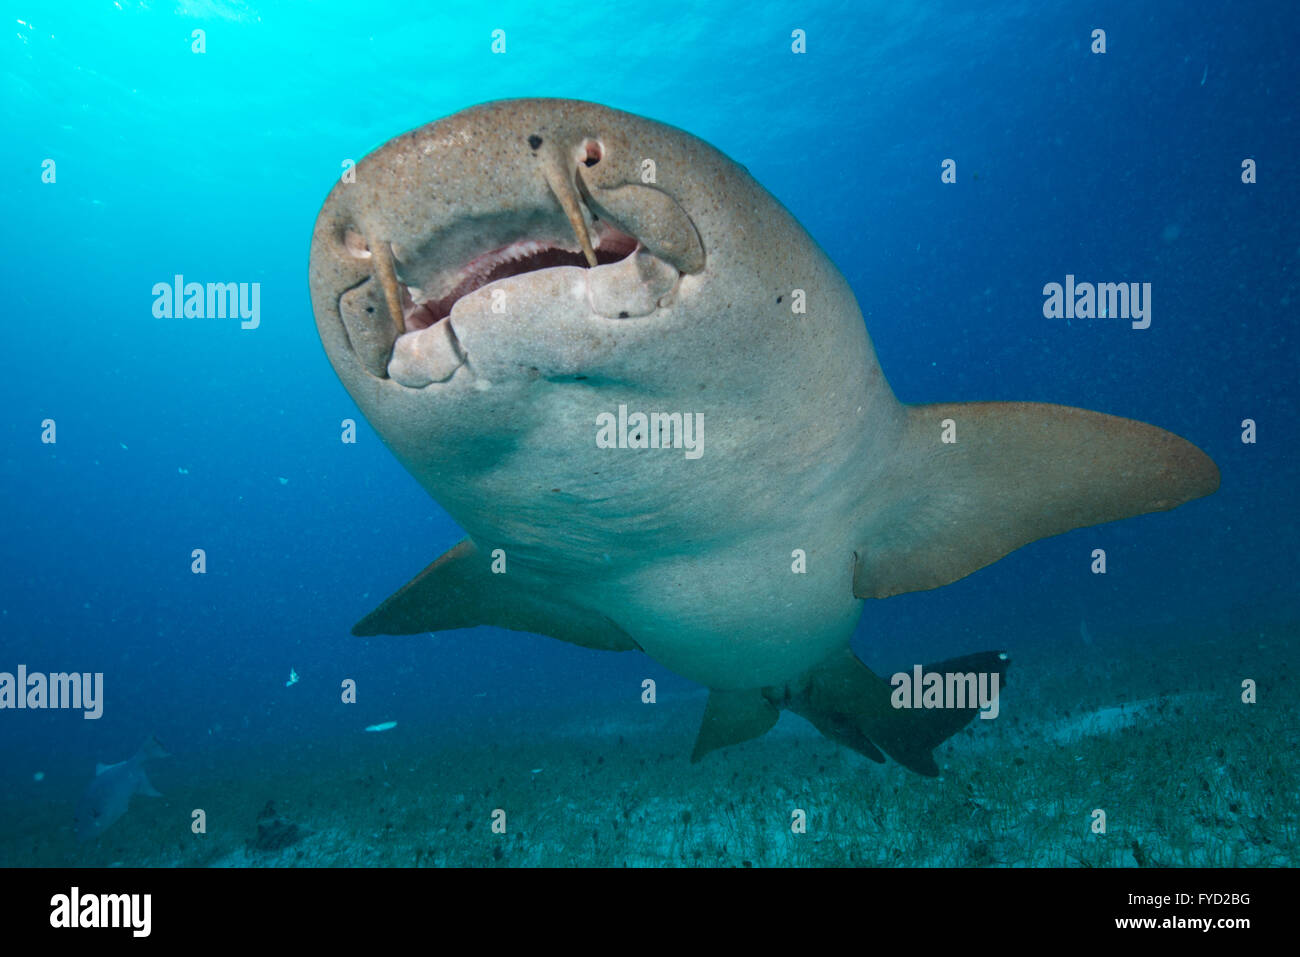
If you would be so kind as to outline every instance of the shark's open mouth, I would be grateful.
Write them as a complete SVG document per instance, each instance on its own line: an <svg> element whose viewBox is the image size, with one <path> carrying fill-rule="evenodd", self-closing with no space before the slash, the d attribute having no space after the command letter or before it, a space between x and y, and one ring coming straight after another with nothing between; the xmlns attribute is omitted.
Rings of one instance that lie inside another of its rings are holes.
<svg viewBox="0 0 1300 957"><path fill-rule="evenodd" d="M498 238L487 251L474 253L452 268L438 264L437 251L448 247L446 234L424 254L388 243L351 244L354 256L369 259L374 285L362 284L340 298L340 312L357 355L371 373L414 389L447 381L471 361L450 318L459 303L492 283L561 267L578 267L586 271L582 287L593 315L622 319L649 315L673 291L681 274L676 267L653 256L638 238L598 217L593 219L580 241L561 239L547 229L501 244Z"/></svg>
<svg viewBox="0 0 1300 957"><path fill-rule="evenodd" d="M345 256L364 261L369 278L341 292L337 303L349 346L366 372L414 388L447 381L473 361L459 338L467 325L473 336L485 311L508 316L524 302L526 313L512 313L530 322L573 308L574 297L586 300L586 314L597 320L639 319L671 305L682 276L702 271L705 257L698 231L684 210L667 193L636 182L607 187L585 180L580 170L593 168L592 143L585 143L585 159L577 173L557 166L544 173L547 195L538 189L537 202L510 203L498 210L472 206L462 218L412 216L406 209L391 213L391 218L424 224L423 232L404 224L393 239L390 223L382 227L338 220L334 236ZM557 269L561 274L499 290L520 294L511 300L486 286ZM491 317L493 332L477 341L496 351L499 329ZM470 372L480 387L486 382L471 366ZM563 267L578 267L579 273L566 277ZM571 280L562 294L557 283ZM562 297L552 305L546 297Z"/></svg>
<svg viewBox="0 0 1300 957"><path fill-rule="evenodd" d="M428 297L421 289L401 283L404 332L409 333L428 328L448 316L458 300L493 282L527 273L560 266L589 267L584 254L572 241L535 239L529 237L475 256L458 271L448 292L436 298ZM607 265L620 261L635 252L640 245L637 239L605 223L597 221L592 237L598 265Z"/></svg>

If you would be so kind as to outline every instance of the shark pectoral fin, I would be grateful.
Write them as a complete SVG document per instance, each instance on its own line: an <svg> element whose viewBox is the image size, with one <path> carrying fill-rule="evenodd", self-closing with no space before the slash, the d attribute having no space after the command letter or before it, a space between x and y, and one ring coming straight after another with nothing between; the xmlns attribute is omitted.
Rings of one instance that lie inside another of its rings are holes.
<svg viewBox="0 0 1300 957"><path fill-rule="evenodd" d="M892 701L894 686L869 670L848 648L811 672L801 691L790 700L789 709L810 721L820 732L878 762L883 761L881 751L908 769L926 776L938 776L939 770L931 751L967 724L979 711L979 707L895 708ZM1004 652L982 652L923 666L923 673L975 675L985 675L985 688L992 687L992 675L998 675L998 688L1004 683L1009 661Z"/></svg>
<svg viewBox="0 0 1300 957"><path fill-rule="evenodd" d="M758 737L767 732L778 721L779 711L759 689L738 691L711 690L706 706L703 720L690 761L694 764L711 751Z"/></svg>
<svg viewBox="0 0 1300 957"><path fill-rule="evenodd" d="M418 634L486 625L544 635L597 650L637 650L635 641L610 619L519 586L511 575L491 573L492 558L484 554L467 538L446 552L354 626L351 633L358 636Z"/></svg>
<svg viewBox="0 0 1300 957"><path fill-rule="evenodd" d="M352 632L356 637L382 634L399 635L472 627L482 623L482 611L479 607L485 587L491 582L490 572L478 567L483 558L471 540L465 539L441 556L354 626Z"/></svg>
<svg viewBox="0 0 1300 957"><path fill-rule="evenodd" d="M866 516L854 570L854 594L861 598L878 598L942 586L965 576L1032 541L1081 527L1154 511L1167 510L1217 490L1220 473L1211 459L1195 446L1170 432L1136 421L1070 407L1044 404L989 402L909 406L907 426L898 452L900 465L873 489L872 502L884 502Z"/></svg>

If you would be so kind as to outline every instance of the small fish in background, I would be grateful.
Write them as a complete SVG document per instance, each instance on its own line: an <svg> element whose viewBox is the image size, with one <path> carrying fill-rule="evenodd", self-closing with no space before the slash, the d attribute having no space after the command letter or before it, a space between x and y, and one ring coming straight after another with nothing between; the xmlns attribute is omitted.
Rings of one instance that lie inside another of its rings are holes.
<svg viewBox="0 0 1300 957"><path fill-rule="evenodd" d="M397 726L397 721L387 721L381 723L370 725L365 728L365 732L381 732L391 730Z"/></svg>
<svg viewBox="0 0 1300 957"><path fill-rule="evenodd" d="M1081 619L1079 624L1080 638L1085 645L1091 646L1093 642L1093 638L1086 624L1086 621Z"/></svg>
<svg viewBox="0 0 1300 957"><path fill-rule="evenodd" d="M132 795L139 794L155 797L162 797L150 783L142 766L145 760L170 756L152 735L133 757L120 763L109 765L97 764L95 775L78 805L75 815L75 831L78 842L83 842L98 837L127 811Z"/></svg>
<svg viewBox="0 0 1300 957"><path fill-rule="evenodd" d="M299 677L295 670L291 668L289 679L286 681L285 688L290 687L299 681Z"/></svg>

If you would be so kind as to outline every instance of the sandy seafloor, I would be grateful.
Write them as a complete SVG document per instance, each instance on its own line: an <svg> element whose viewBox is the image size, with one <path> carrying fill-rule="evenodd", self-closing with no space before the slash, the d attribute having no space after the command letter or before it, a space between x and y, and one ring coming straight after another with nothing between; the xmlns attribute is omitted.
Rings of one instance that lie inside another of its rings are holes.
<svg viewBox="0 0 1300 957"><path fill-rule="evenodd" d="M1300 623L1288 622L1228 634L1191 623L1094 638L1063 659L1061 649L1017 652L997 721L978 721L938 749L941 778L926 780L891 763L881 766L824 739L810 725L788 712L766 737L688 762L706 693L673 696L648 706L632 688L628 705L558 713L528 702L480 702L455 727L401 724L391 731L249 748L217 735L209 749L150 763L150 776L165 798L135 798L130 812L98 839L78 846L70 824L83 784L70 770L31 784L41 792L0 797L0 864L50 866L791 866L1296 866L1300 761L1294 664L1300 660ZM280 821L302 829L301 838L283 848L257 849L258 819L270 801ZM1241 703L1242 679L1258 681L1258 704ZM193 808L207 811L207 834L189 830ZM791 832L793 809L806 811L807 833ZM1096 808L1106 811L1106 834L1090 831ZM505 811L506 834L491 830L494 810Z"/></svg>

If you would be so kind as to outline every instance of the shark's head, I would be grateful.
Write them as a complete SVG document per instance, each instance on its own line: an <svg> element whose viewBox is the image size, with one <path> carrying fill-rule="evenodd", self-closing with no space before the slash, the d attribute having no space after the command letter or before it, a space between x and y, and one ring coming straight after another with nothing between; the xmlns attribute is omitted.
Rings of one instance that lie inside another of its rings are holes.
<svg viewBox="0 0 1300 957"><path fill-rule="evenodd" d="M788 416L791 395L812 380L832 391L842 382L845 403L857 393L869 348L859 311L823 296L817 323L791 312L796 287L854 301L840 275L793 218L739 166L703 141L672 127L590 103L529 98L485 104L398 136L359 162L333 189L319 214L312 242L310 272L313 306L324 347L345 387L400 459L428 486L454 480L448 473L498 466L505 453L541 429L559 454L593 446L593 412L654 397L657 409L708 411L736 430L768 413Z"/></svg>

